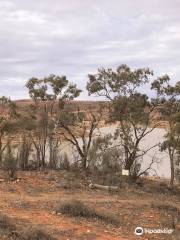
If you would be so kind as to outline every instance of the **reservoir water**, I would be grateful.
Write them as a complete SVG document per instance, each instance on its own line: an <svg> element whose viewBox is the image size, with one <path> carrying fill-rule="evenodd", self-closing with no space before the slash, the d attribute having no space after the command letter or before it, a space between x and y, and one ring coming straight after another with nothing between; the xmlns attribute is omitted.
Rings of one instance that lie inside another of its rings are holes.
<svg viewBox="0 0 180 240"><path fill-rule="evenodd" d="M170 178L170 164L168 154L167 152L162 152L160 151L158 146L149 151L146 155L145 154L141 163L141 168L142 170L146 169L149 165L152 159L152 157L155 157L157 162L152 165L152 169L148 172L150 176L156 175L160 177L161 178ZM166 132L163 128L158 128L154 130L144 138L140 145L140 149L145 150L157 144L162 142L164 138L164 136ZM61 147L63 153L67 153L68 157L72 160L73 154L72 149L68 143L64 143ZM116 126L113 125L111 126L100 128L100 130L101 134L105 136L107 134L111 133L111 134L115 131L116 127Z"/></svg>

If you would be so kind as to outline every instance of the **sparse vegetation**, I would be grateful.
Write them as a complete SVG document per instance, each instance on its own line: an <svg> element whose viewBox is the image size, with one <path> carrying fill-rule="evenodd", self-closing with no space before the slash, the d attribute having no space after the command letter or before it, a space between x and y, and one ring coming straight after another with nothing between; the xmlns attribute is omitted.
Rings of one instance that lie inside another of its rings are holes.
<svg viewBox="0 0 180 240"><path fill-rule="evenodd" d="M71 216L78 217L84 217L91 218L96 217L96 211L92 208L88 207L83 203L80 201L76 200L72 200L69 202L60 203L60 207L59 205L56 209L57 214L58 213L62 213Z"/></svg>
<svg viewBox="0 0 180 240"><path fill-rule="evenodd" d="M10 218L3 214L0 214L0 233L3 234L1 233L6 234L13 234L13 232L14 232L16 228L14 224L12 222Z"/></svg>
<svg viewBox="0 0 180 240"><path fill-rule="evenodd" d="M160 147L161 151L167 151L169 156L170 163L171 177L170 183L172 188L174 186L175 176L177 169L179 169L179 156L178 158L180 147L180 103L179 99L180 93L180 82L177 82L174 86L170 84L170 79L168 75L164 75L164 76L159 78L152 83L152 88L156 90L157 96L156 101L159 102L159 111L161 112L163 119L165 119L168 125L168 128L166 128L166 133L164 137L165 138L163 142Z"/></svg>
<svg viewBox="0 0 180 240"><path fill-rule="evenodd" d="M90 218L94 219L93 218L101 220L109 224L119 225L119 219L112 214L107 214L96 210L95 208L91 207L88 206L81 201L75 200L70 200L72 201L62 203L56 208L56 212L59 213L65 214L69 216L76 217Z"/></svg>
<svg viewBox="0 0 180 240"><path fill-rule="evenodd" d="M36 227L37 228L31 227L26 227L28 228L24 228L23 231L21 231L19 238L19 240L55 240L55 238L53 238L48 234L44 231L46 230L39 229Z"/></svg>
<svg viewBox="0 0 180 240"><path fill-rule="evenodd" d="M180 210L177 206L173 206L169 203L170 204L163 203L165 204L152 203L152 207L158 208L159 209L163 211L163 210L173 212L180 216Z"/></svg>
<svg viewBox="0 0 180 240"><path fill-rule="evenodd" d="M112 193L104 190L89 189L87 179L80 175L76 176L75 172L64 170L54 170L52 171L30 171L32 172L21 171L17 173L20 178L20 182L0 182L1 200L0 207L12 218L3 218L3 224L6 230L0 231L0 238L6 235L6 239L19 240L36 239L36 236L45 237L45 239L56 239L60 238L64 240L68 238L81 239L84 234L89 234L85 237L96 234L103 239L110 238L118 239L122 235L127 235L130 240L134 235L134 230L137 225L145 224L148 228L154 225L160 228L164 227L171 228L175 226L177 237L178 235L178 218L179 192L177 187L176 194L172 188L167 189L167 184L151 181L144 179L142 185L140 180L134 185L122 185L117 192ZM75 184L76 180L79 185L78 188L68 187L64 190L63 184ZM159 240L175 240L168 235L166 237ZM10 187L13 191L9 191ZM72 199L80 199L78 201ZM162 193L164 188L164 195Z"/></svg>
<svg viewBox="0 0 180 240"><path fill-rule="evenodd" d="M0 181L1 201L0 208L7 212L7 216L13 216L12 220L4 215L0 215L0 238L16 240L46 240L63 238L61 240L74 239L91 239L97 236L100 239L118 239L123 233L129 240L134 234L134 230L137 225L152 226L153 221L158 227L169 226L177 230L179 225L179 209L177 205L180 191L178 183L175 179L179 172L175 165L179 165L180 144L179 103L179 82L174 86L169 86L169 77L160 77L152 83L152 87L157 93L156 99L150 99L149 96L140 92L140 87L151 84L153 73L148 69L131 69L126 65L121 65L116 70L108 69L99 69L97 74L89 75L87 89L90 94L106 97L106 102L98 103L96 109L92 103L88 109L79 103L74 104L73 100L81 93L75 84L70 83L65 76L59 76L51 75L42 79L32 78L26 82L26 86L32 101L20 108L12 101L4 97L0 98L1 117L0 122L0 166L2 170ZM168 150L171 167L171 186L166 182L154 179L150 180L147 175L157 161L155 153L143 169L143 157L158 148L162 151ZM159 125L163 119L169 125L163 144L152 142L151 146L141 144ZM109 134L99 127L113 124L113 131ZM161 238L158 240L171 240L171 238ZM8 179L3 175L8 174ZM163 83L167 83L166 88Z"/></svg>
<svg viewBox="0 0 180 240"><path fill-rule="evenodd" d="M70 170L70 161L67 154L66 153L62 155L61 154L59 161L59 168L62 170Z"/></svg>
<svg viewBox="0 0 180 240"><path fill-rule="evenodd" d="M6 147L6 152L4 154L3 168L7 173L9 177L13 180L16 179L17 162L17 160L14 155L13 150L13 145L12 147L11 143L9 139Z"/></svg>
<svg viewBox="0 0 180 240"><path fill-rule="evenodd" d="M55 238L53 238L43 230L36 227L36 228L31 226L29 227L23 226L20 231L16 226L15 223L12 223L12 220L8 217L6 215L0 214L0 236L8 237L8 239L17 240L55 240Z"/></svg>

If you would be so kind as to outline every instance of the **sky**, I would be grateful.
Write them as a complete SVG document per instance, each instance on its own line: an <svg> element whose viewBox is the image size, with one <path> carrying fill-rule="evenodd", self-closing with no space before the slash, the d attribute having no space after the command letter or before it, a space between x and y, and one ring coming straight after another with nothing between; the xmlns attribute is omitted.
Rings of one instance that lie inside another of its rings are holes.
<svg viewBox="0 0 180 240"><path fill-rule="evenodd" d="M155 77L168 73L174 83L180 79L180 0L112 0L20 0L0 0L0 95L11 96L12 99L19 99L28 98L28 92L25 86L26 81L32 77L44 77L50 74L66 75L69 81L76 83L78 87L84 90L88 80L87 73L96 73L98 68L105 67L115 68L122 64L126 64L133 68L148 67L154 71ZM81 94L80 99L88 99L88 93L85 91Z"/></svg>

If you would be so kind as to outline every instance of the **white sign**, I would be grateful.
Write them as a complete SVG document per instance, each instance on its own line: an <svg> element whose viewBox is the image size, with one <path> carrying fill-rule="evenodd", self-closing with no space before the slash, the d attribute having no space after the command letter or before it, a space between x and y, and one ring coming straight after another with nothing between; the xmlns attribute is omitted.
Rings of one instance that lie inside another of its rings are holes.
<svg viewBox="0 0 180 240"><path fill-rule="evenodd" d="M122 175L128 176L129 174L129 170L122 169Z"/></svg>

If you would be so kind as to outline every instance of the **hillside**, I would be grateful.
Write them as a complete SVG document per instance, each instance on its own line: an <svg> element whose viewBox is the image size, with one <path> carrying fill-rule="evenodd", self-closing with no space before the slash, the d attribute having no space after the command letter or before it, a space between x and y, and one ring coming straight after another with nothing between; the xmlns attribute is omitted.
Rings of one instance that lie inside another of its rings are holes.
<svg viewBox="0 0 180 240"><path fill-rule="evenodd" d="M179 189L170 190L165 183L144 180L141 184L132 186L122 185L118 192L111 192L93 189L89 189L88 179L81 178L75 173L59 170L60 171L32 172L18 172L18 180L13 182L6 179L2 178L3 174L1 173L0 189L1 195L0 210L0 228L1 240L6 240L10 239L15 240L27 239L34 240L42 239L71 240L136 240L137 236L134 233L136 227L140 226L144 228L159 229L173 229L174 234L145 234L137 239L145 240L149 239L156 240L179 240L180 228L177 222L180 214L179 201ZM56 211L61 204L71 202L74 198L92 209L96 209L99 214L95 217L80 216L83 214L76 211L76 217L67 215ZM35 229L41 230L45 234L49 234L50 238L46 238L26 237L34 233ZM2 214L7 215L11 224L2 229ZM9 226L14 227L13 235Z"/></svg>

